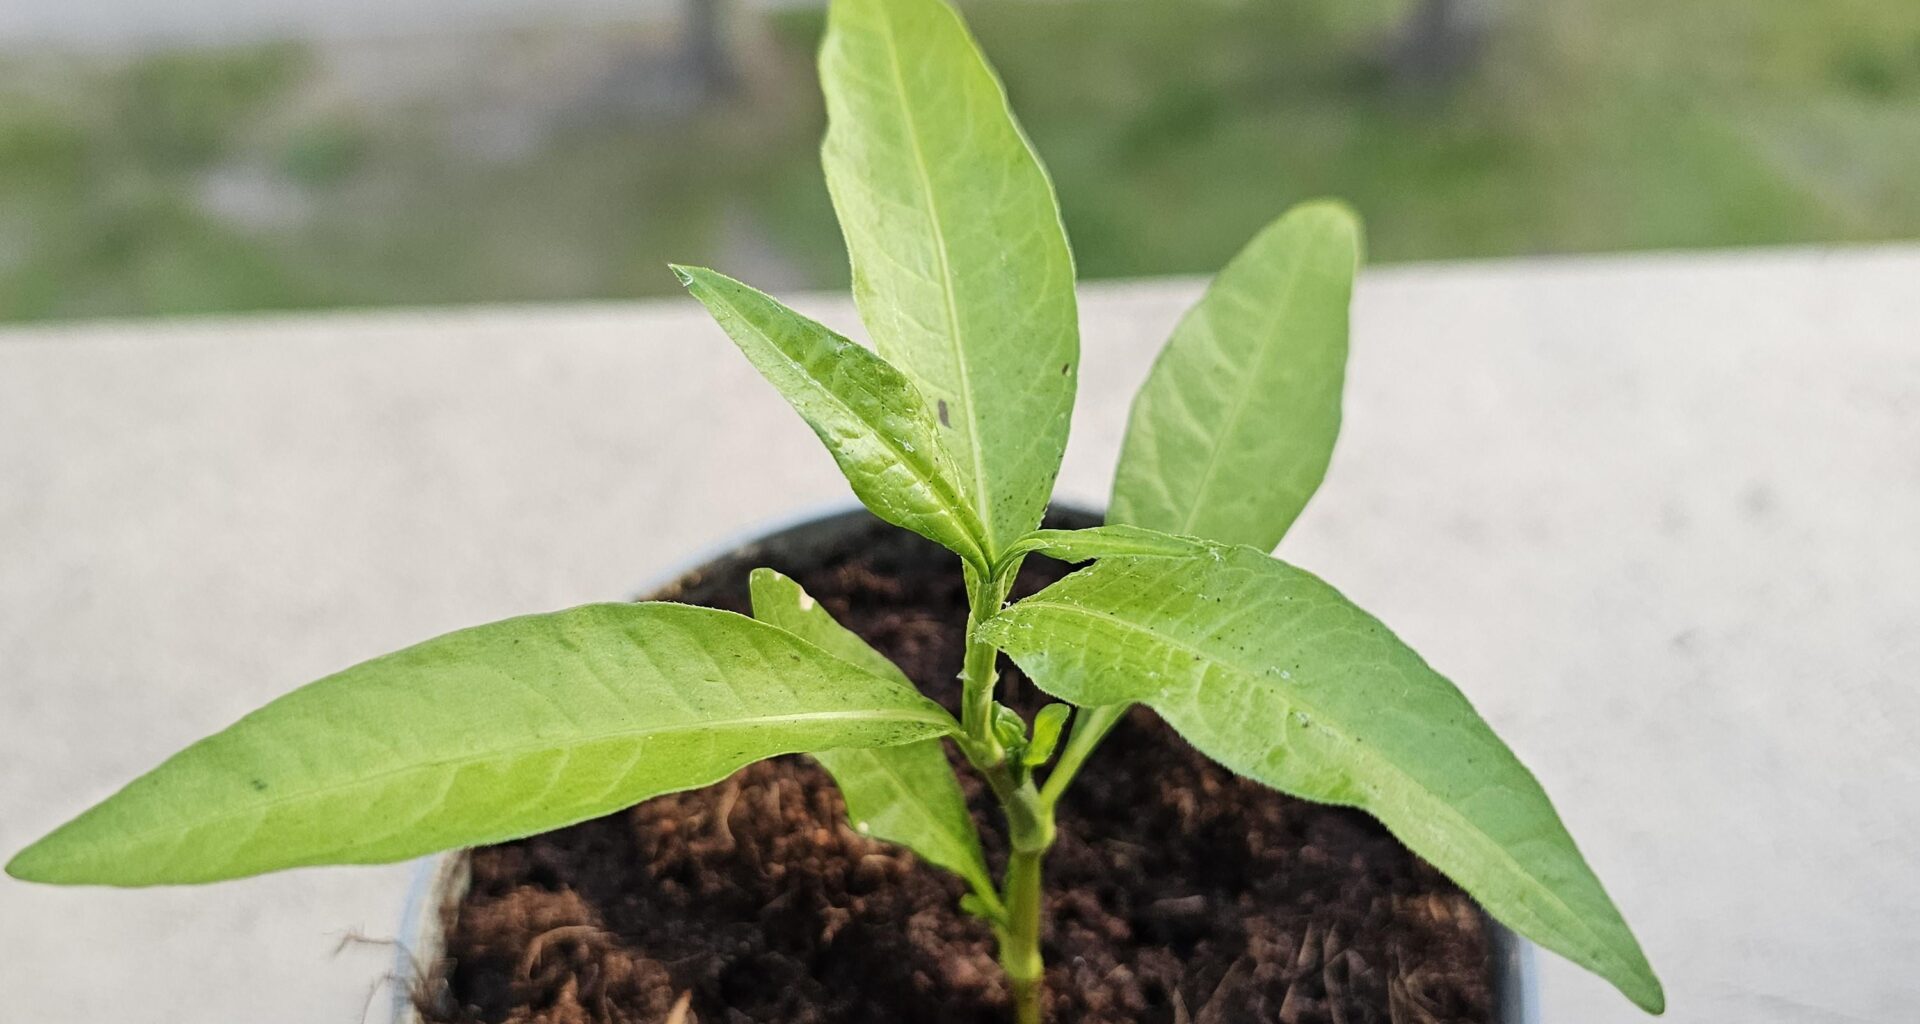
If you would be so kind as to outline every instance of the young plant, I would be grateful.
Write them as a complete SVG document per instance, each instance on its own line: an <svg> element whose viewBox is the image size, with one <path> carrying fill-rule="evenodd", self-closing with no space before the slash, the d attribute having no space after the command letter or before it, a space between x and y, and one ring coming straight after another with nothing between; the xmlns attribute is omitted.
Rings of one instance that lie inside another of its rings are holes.
<svg viewBox="0 0 1920 1024"><path fill-rule="evenodd" d="M458 631L345 670L288 694L177 755L16 856L7 872L40 882L131 886L214 881L304 865L383 862L543 832L721 779L756 759L806 751L829 769L862 831L908 847L966 882L965 908L992 923L1021 1024L1042 1019L1041 880L1060 798L1127 707L1144 704L1227 769L1306 799L1363 808L1515 931L1600 974L1647 1011L1662 1010L1663 992L1630 931L1564 829L1541 787L1449 681L1326 582L1269 555L1322 480L1337 432L1359 227L1347 208L1323 201L1296 207L1258 233L1179 324L1133 406L1105 527L1039 530L1066 440L1079 360L1074 270L1050 183L975 43L944 0L832 0L820 67L831 122L822 154L850 254L855 298L877 354L743 284L706 269L674 267L680 279L821 439L873 514L958 554L970 603L958 721L788 579L764 568L751 577L752 617L667 603L593 605ZM1010 851L1002 877L993 878L944 748L952 743L1005 812ZM1027 723L995 698L1001 652L1058 700ZM1028 554L1092 564L1011 606L1009 584Z"/></svg>

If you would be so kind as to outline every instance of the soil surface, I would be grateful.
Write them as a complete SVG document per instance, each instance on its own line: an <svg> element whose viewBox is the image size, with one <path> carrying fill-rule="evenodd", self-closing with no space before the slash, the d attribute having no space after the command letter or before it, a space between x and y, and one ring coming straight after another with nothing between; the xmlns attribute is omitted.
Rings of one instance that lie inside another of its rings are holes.
<svg viewBox="0 0 1920 1024"><path fill-rule="evenodd" d="M1007 1024L1009 1004L987 925L957 910L962 884L904 851L853 832L829 777L809 759L792 756L754 765L707 789L657 798L621 814L473 853L473 888L449 919L448 959L436 966L419 996L428 1021L575 1024L900 1024ZM1048 1019L1056 1024L1412 1024L1492 1021L1488 936L1477 908L1457 889L1362 813L1301 802L1230 774L1199 755L1148 712L1139 709L1108 738L1060 809L1060 838L1047 863ZM785 571L943 703L956 698L966 597L953 557L903 531L877 528L804 565L767 551L757 561ZM746 611L744 565L729 564L672 592L674 599ZM1000 824L983 789L961 772L998 871ZM1068 570L1033 557L1015 593L1030 593ZM1013 672L1010 702L1030 712L1041 696Z"/></svg>

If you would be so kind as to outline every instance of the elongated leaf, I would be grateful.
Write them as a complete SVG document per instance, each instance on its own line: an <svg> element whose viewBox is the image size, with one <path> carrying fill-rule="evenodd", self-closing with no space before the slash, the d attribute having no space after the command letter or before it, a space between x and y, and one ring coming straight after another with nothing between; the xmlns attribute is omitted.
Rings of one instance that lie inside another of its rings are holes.
<svg viewBox="0 0 1920 1024"><path fill-rule="evenodd" d="M1050 182L1010 111L1002 88L955 12L942 0L833 0L819 64L830 122L822 154L827 180L850 254L856 303L881 354L905 371L935 406L943 444L959 468L984 527L989 556L1040 522L1065 445L1079 361L1073 266Z"/></svg>
<svg viewBox="0 0 1920 1024"><path fill-rule="evenodd" d="M1217 277L1201 300L1180 322L1134 403L1118 467L1109 514L1110 521L1272 550L1302 510L1324 476L1338 431L1348 332L1348 308L1359 250L1359 223L1346 207L1328 201L1299 205L1261 231Z"/></svg>
<svg viewBox="0 0 1920 1024"><path fill-rule="evenodd" d="M1174 536L1155 530L1119 524L1068 530L1046 529L1032 531L1007 548L1001 557L1002 564L1030 553L1039 553L1056 560L1072 563L1107 557L1132 556L1186 557L1209 550L1207 544L1194 538Z"/></svg>
<svg viewBox="0 0 1920 1024"><path fill-rule="evenodd" d="M1248 547L1220 547L1194 558L1103 559L990 619L982 628L1047 692L1084 706L1139 701L1150 705L1197 748L1238 773L1308 799L1363 808L1376 816L1408 847L1454 879L1490 913L1520 933L1609 979L1636 1003L1658 1013L1662 991L1632 934L1573 843L1541 787L1455 688L1384 627L1319 579Z"/></svg>
<svg viewBox="0 0 1920 1024"><path fill-rule="evenodd" d="M656 795L711 784L751 761L781 753L902 744L956 729L949 715L912 689L834 658L785 631L730 613L670 604L618 604L517 618L453 633L359 665L294 691L187 749L23 852L6 869L19 878L53 883L131 885L203 882L304 865L393 861L449 848L507 840L605 814Z"/></svg>
<svg viewBox="0 0 1920 1024"><path fill-rule="evenodd" d="M920 856L963 877L983 900L999 903L966 802L938 737L892 747L819 751L814 755L836 779L856 828L877 837L906 846ZM794 581L771 569L755 569L750 582L754 617L786 630L869 673L890 678L906 688L913 685L893 663L833 618Z"/></svg>
<svg viewBox="0 0 1920 1024"><path fill-rule="evenodd" d="M951 462L938 441L933 415L912 383L882 358L749 286L710 270L675 266L674 271L751 361L816 431L860 499L876 516L938 542L970 561L983 564L982 529Z"/></svg>

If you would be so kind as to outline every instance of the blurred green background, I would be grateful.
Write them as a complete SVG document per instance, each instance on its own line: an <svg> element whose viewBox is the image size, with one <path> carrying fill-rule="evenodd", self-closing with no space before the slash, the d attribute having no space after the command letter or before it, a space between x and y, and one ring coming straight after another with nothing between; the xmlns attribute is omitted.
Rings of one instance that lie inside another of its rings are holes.
<svg viewBox="0 0 1920 1024"><path fill-rule="evenodd" d="M1305 196L1343 195L1365 214L1377 262L1550 253L1863 241L1920 237L1920 3L1915 0L1480 0L978 0L962 4L1056 181L1083 278L1212 271L1270 216ZM633 22L82 54L45 48L0 54L0 320L356 306L614 298L672 292L666 260L713 264L770 289L839 286L847 271L816 160L823 119L811 64L823 17L817 9L716 5L713 34L688 27L698 2Z"/></svg>

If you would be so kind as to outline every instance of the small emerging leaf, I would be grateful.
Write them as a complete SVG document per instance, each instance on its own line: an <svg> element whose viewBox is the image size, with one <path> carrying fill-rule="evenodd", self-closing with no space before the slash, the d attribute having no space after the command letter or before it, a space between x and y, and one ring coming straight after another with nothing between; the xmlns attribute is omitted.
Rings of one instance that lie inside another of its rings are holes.
<svg viewBox="0 0 1920 1024"><path fill-rule="evenodd" d="M1218 275L1200 301L1180 322L1134 402L1116 475L1109 515L1112 521L1272 551L1325 476L1339 426L1348 333L1348 308L1360 247L1360 228L1352 212L1336 202L1313 202L1296 207L1269 225Z"/></svg>
<svg viewBox="0 0 1920 1024"><path fill-rule="evenodd" d="M1023 756L1023 764L1029 768L1042 766L1050 760L1057 746L1062 730L1072 711L1071 705L1062 704L1050 704L1040 710L1035 719L1032 738Z"/></svg>
<svg viewBox="0 0 1920 1024"><path fill-rule="evenodd" d="M959 477L938 441L933 415L912 383L880 357L746 285L711 270L675 266L675 273L751 361L812 427L831 454L861 501L881 519L925 536L977 564L985 565L980 522L958 486Z"/></svg>
<svg viewBox="0 0 1920 1024"><path fill-rule="evenodd" d="M293 691L179 754L22 852L6 868L17 878L63 884L149 885L205 882L306 865L389 862L451 848L509 840L609 813L657 795L711 784L751 761L783 753L913 743L956 730L950 715L911 688L833 657L783 630L732 613L672 604L609 604L511 619L454 633L366 662Z"/></svg>
<svg viewBox="0 0 1920 1024"><path fill-rule="evenodd" d="M992 727L996 738L1002 746L1011 751L1017 752L1024 749L1027 743L1027 724L1016 712L1002 704L994 703L992 707Z"/></svg>
<svg viewBox="0 0 1920 1024"><path fill-rule="evenodd" d="M970 892L962 896L959 905L963 912L998 925L1005 925L1005 910L996 903L991 903L979 894Z"/></svg>
<svg viewBox="0 0 1920 1024"><path fill-rule="evenodd" d="M1324 582L1248 546L1190 558L1118 558L1101 560L1000 613L980 627L980 634L1006 651L1048 693L1087 707L1140 701L1152 707L1195 747L1234 771L1306 799L1364 808L1514 930L1604 976L1644 1009L1659 1012L1664 996L1634 937L1568 835L1542 788L1455 688L1380 624Z"/></svg>
<svg viewBox="0 0 1920 1024"><path fill-rule="evenodd" d="M818 751L814 755L837 781L855 826L870 835L908 847L924 859L956 873L985 898L998 902L971 815L939 738L883 748ZM911 688L912 684L891 661L836 621L794 581L771 569L756 569L749 580L755 617L799 636L837 658Z"/></svg>
<svg viewBox="0 0 1920 1024"><path fill-rule="evenodd" d="M1073 265L1050 181L1008 107L1002 87L954 10L942 0L832 0L819 62L829 121L822 157L829 189L850 253L854 297L879 352L909 375L936 409L942 443L959 469L982 524L988 556L1039 524L1064 450L1078 369L1078 332Z"/></svg>

